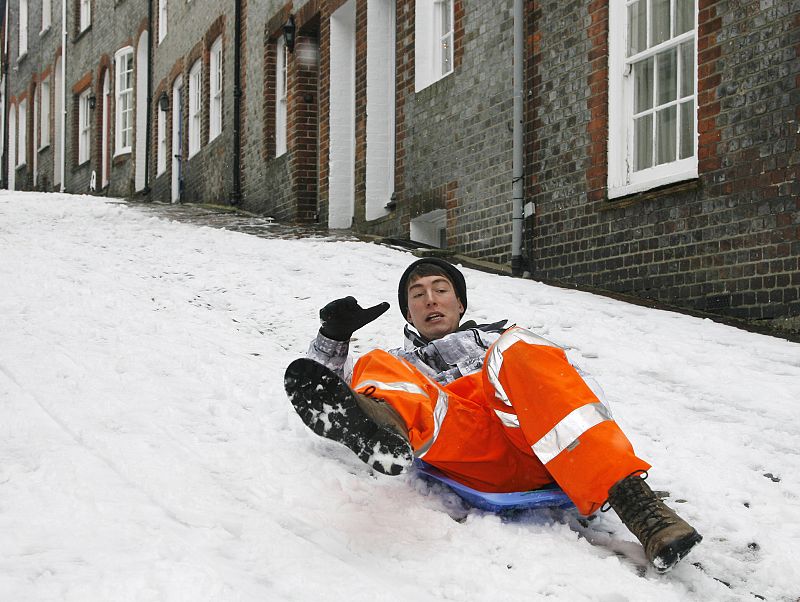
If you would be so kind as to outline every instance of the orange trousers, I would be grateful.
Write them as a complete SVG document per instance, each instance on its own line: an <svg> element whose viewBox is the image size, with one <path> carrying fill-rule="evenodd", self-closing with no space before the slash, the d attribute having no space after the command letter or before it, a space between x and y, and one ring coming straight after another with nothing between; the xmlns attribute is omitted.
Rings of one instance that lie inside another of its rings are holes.
<svg viewBox="0 0 800 602"><path fill-rule="evenodd" d="M359 392L367 391L391 404L405 420L414 454L456 480L480 491L503 492L532 490L556 481L584 516L593 513L606 501L610 486L631 473L649 469L650 465L636 456L629 441L605 407L569 362L561 349L525 329L513 328L503 334L488 351L481 371L460 378L442 387L408 362L380 350L372 351L361 358L354 367L352 387Z"/></svg>

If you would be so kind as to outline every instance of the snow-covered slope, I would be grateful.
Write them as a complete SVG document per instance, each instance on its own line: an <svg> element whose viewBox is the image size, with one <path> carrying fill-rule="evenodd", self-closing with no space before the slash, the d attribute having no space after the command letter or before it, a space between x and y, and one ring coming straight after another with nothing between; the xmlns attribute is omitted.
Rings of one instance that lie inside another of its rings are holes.
<svg viewBox="0 0 800 602"><path fill-rule="evenodd" d="M305 350L318 325L318 308L333 298L353 293L364 305L390 300L394 309L357 334L356 350L399 345L403 321L396 306L396 281L412 256L372 244L321 239L266 239L163 220L129 206L88 197L3 192L0 201L0 600L188 600L365 600L637 600L796 600L800 595L796 553L800 546L800 455L800 345L685 316L466 269L471 318L481 321L506 317L569 348L572 357L601 383L617 417L641 456L652 462L651 486L672 493L669 502L706 537L687 560L665 577L640 568L640 548L611 511L582 528L571 513L531 512L510 520L462 507L453 495L412 475L391 478L373 474L345 449L313 435L292 411L281 386L284 367Z"/></svg>

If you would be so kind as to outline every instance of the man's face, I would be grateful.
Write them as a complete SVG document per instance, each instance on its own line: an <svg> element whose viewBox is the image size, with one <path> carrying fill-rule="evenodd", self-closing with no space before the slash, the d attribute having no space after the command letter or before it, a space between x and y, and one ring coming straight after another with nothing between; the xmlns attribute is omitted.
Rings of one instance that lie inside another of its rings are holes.
<svg viewBox="0 0 800 602"><path fill-rule="evenodd" d="M464 308L457 296L451 283L446 277L439 275L420 277L408 286L408 320L418 331L422 336L431 341L439 339L457 330Z"/></svg>

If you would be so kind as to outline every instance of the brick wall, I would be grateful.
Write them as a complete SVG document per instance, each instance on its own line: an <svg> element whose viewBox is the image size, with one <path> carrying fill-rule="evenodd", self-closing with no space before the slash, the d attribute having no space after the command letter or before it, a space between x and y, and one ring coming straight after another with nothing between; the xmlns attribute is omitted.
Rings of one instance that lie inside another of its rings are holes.
<svg viewBox="0 0 800 602"><path fill-rule="evenodd" d="M699 1L698 64L699 179L611 201L606 196L606 143L608 126L607 71L608 10L606 2L549 6L547 11L530 1L528 87L533 92L527 110L527 194L536 204L536 217L526 221L527 253L534 277L634 294L677 305L739 318L769 319L798 314L800 281L800 186L798 182L800 97L798 93L800 18L789 2L761 3L752 1L720 2Z"/></svg>

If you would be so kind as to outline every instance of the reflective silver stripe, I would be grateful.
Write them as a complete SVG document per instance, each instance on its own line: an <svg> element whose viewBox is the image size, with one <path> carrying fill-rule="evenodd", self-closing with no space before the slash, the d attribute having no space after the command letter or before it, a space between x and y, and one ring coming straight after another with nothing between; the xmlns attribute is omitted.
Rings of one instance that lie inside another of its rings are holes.
<svg viewBox="0 0 800 602"><path fill-rule="evenodd" d="M401 391L414 394L419 394L428 397L426 391L417 385L407 382L398 382L388 383L372 380L363 381L353 388L357 390L370 386L373 386L377 389L392 391Z"/></svg>
<svg viewBox="0 0 800 602"><path fill-rule="evenodd" d="M546 465L560 453L574 443L580 436L591 428L602 422L612 419L606 407L601 403L594 403L585 405L574 410L564 418L536 443L532 446L532 450L542 463Z"/></svg>
<svg viewBox="0 0 800 602"><path fill-rule="evenodd" d="M515 414L508 413L500 410L495 409L494 411L500 419L503 425L509 428L520 428L519 417Z"/></svg>
<svg viewBox="0 0 800 602"><path fill-rule="evenodd" d="M495 390L497 399L509 406L512 405L499 379L499 374L503 361L503 353L514 344L521 341L532 345L557 347L555 344L523 328L513 328L502 335L493 346L488 358L486 367L489 379Z"/></svg>
<svg viewBox="0 0 800 602"><path fill-rule="evenodd" d="M439 389L436 405L433 412L434 428L434 433L430 440L428 441L415 452L416 457L423 458L437 439L443 422L446 416L449 406L449 402L446 391Z"/></svg>

